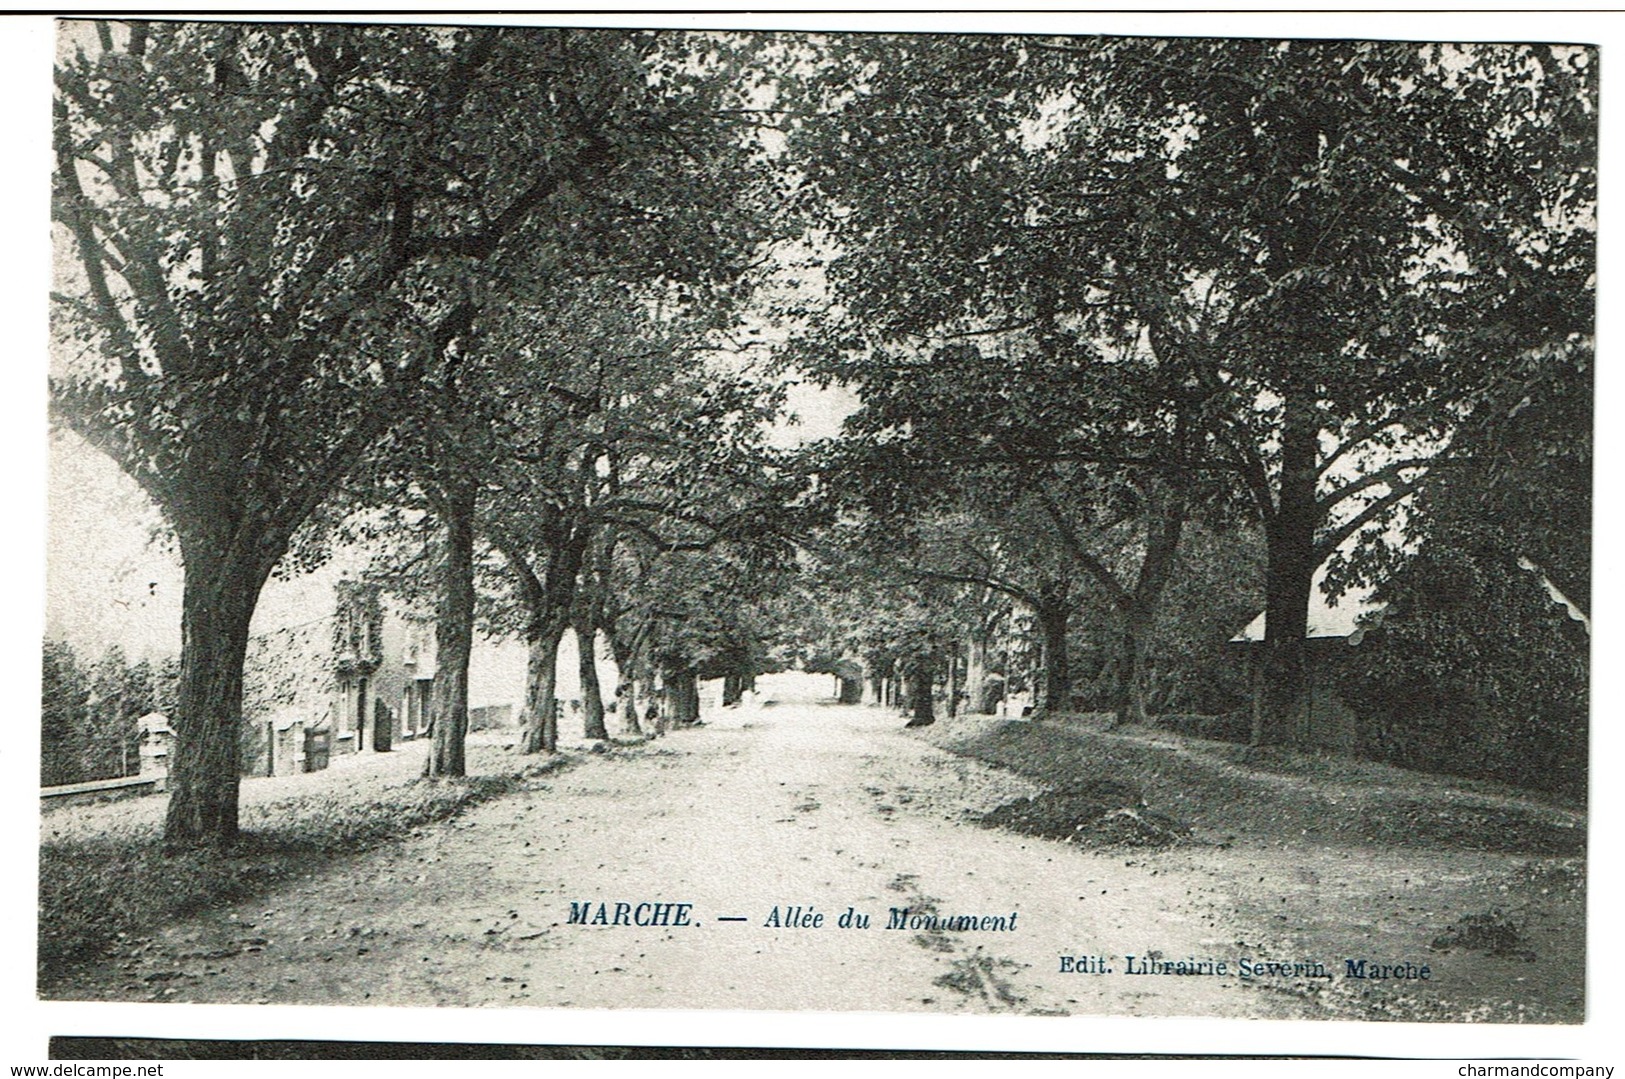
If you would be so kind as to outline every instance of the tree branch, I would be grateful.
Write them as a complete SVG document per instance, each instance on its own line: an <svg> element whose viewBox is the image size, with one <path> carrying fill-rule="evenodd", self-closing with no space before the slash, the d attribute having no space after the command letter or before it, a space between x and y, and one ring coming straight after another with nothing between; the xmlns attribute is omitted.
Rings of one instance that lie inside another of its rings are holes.
<svg viewBox="0 0 1625 1079"><path fill-rule="evenodd" d="M1429 468L1437 463L1437 457L1405 459L1391 462L1376 471L1357 478L1317 498L1316 503L1317 509L1323 514L1339 503L1371 487L1400 480L1402 472L1423 468Z"/></svg>
<svg viewBox="0 0 1625 1079"><path fill-rule="evenodd" d="M1032 606L1036 607L1040 601L1036 594L1011 582L996 578L979 576L970 574L961 574L915 566L912 571L919 575L947 583L957 583L987 587Z"/></svg>
<svg viewBox="0 0 1625 1079"><path fill-rule="evenodd" d="M1130 595L1109 568L1097 557L1085 549L1065 520L1058 505L1049 492L1040 490L1038 494L1048 514L1061 536L1063 544L1077 561L1108 593L1114 604L1120 608L1126 607L1131 601Z"/></svg>
<svg viewBox="0 0 1625 1079"><path fill-rule="evenodd" d="M59 99L55 104L54 140L57 163L58 196L53 202L57 215L73 234L80 264L86 275L97 316L96 321L110 337L126 384L135 387L143 386L150 377L142 367L139 348L109 287L103 263L106 253L86 215L88 204L75 165L66 106Z"/></svg>
<svg viewBox="0 0 1625 1079"><path fill-rule="evenodd" d="M1395 484L1386 495L1368 504L1354 517L1319 539L1315 545L1315 555L1316 565L1324 561L1346 540L1364 527L1384 514L1400 501L1419 490L1420 482Z"/></svg>

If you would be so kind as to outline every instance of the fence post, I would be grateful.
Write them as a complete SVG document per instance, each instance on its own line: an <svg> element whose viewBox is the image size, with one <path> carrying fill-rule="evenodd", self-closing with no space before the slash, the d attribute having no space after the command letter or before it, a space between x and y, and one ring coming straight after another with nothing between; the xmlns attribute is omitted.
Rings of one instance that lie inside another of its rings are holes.
<svg viewBox="0 0 1625 1079"><path fill-rule="evenodd" d="M164 792L167 788L168 760L173 734L166 716L156 712L141 716L138 722L141 735L139 776L154 779L154 792Z"/></svg>

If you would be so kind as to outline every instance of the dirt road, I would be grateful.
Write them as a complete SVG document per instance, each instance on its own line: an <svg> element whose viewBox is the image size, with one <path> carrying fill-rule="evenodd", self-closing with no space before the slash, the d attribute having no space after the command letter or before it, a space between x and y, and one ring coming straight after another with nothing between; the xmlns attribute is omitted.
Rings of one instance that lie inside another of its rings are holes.
<svg viewBox="0 0 1625 1079"><path fill-rule="evenodd" d="M1308 1005L1233 976L1131 976L1122 959L1234 958L1238 934L1210 877L1125 854L1092 853L976 826L968 817L1032 790L1012 775L940 751L903 733L893 713L805 702L719 713L710 723L549 776L524 790L259 899L178 923L94 971L74 995L86 999L409 1005L864 1010L1293 1017ZM971 916L974 929L920 923L888 930L894 909L912 918ZM653 903L687 925L615 925L618 902L629 920L658 920ZM1106 955L1112 973L1061 973L1063 955L1080 967ZM571 903L595 916L603 903L605 924L571 924ZM848 909L869 919L867 929L840 925Z"/></svg>

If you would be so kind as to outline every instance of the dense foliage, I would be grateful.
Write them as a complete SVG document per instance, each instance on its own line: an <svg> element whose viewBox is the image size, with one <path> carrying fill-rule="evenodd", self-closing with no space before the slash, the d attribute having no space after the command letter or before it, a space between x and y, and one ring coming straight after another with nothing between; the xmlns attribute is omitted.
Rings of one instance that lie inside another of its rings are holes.
<svg viewBox="0 0 1625 1079"><path fill-rule="evenodd" d="M1520 567L1517 556L1504 548L1474 551L1440 544L1421 553L1379 593L1392 599L1381 625L1343 659L1340 674L1347 698L1361 718L1362 751L1371 757L1407 767L1494 779L1583 798L1587 783L1590 634L1548 590L1537 573Z"/></svg>
<svg viewBox="0 0 1625 1079"><path fill-rule="evenodd" d="M436 618L433 776L461 776L475 625L528 645L523 749L557 748L556 655L566 631L578 639L586 736L608 739L599 648L615 655L627 734L648 705L684 721L698 718L698 679L722 677L731 704L757 674L795 662L834 672L923 723L1022 696L1038 717L1083 707L1135 724L1161 713L1250 714L1255 744L1292 741L1309 709L1308 611L1317 586L1377 585L1389 611L1345 678L1372 754L1570 790L1583 778L1587 633L1549 595L1588 611L1597 63L1578 47L1142 38L814 36L274 24L85 22L66 26L57 71L53 416L113 459L162 509L187 573L168 840L183 848L233 840L247 631L266 578L318 562L340 532L374 545L378 578ZM47 775L69 774L66 745L126 692L122 662L87 672L60 648L47 653ZM802 375L856 397L841 437L791 452L776 444L789 379ZM1261 606L1269 613L1253 688L1225 643Z"/></svg>
<svg viewBox="0 0 1625 1079"><path fill-rule="evenodd" d="M110 646L96 663L86 665L66 642L46 641L43 653L41 735L41 785L48 786L135 775L139 767L139 717L160 708L160 696L173 696L174 670L158 671L146 660L130 665L119 646Z"/></svg>
<svg viewBox="0 0 1625 1079"><path fill-rule="evenodd" d="M1194 472L1216 470L1251 508L1266 539L1267 668L1255 741L1285 741L1306 704L1305 620L1317 568L1352 537L1403 526L1403 508L1438 468L1455 432L1534 356L1586 347L1594 295L1596 57L1585 48L1520 46L1419 46L1399 43L1007 38L923 39L843 38L823 79L808 88L821 113L793 123L792 141L828 202L824 222L838 250L828 271L837 312L807 352L808 365L855 384L873 418L854 428L893 454L957 463L1007 460L1036 485L1059 460L1133 465L1143 489L1162 484L1177 507ZM1155 621L1163 573L1149 543L1133 601L1117 603L1124 639L1143 639ZM1017 385L979 378L952 351L970 337ZM940 447L930 416L953 402L967 430L959 446ZM1180 507L1160 529L1148 512L1144 532L1177 542Z"/></svg>
<svg viewBox="0 0 1625 1079"><path fill-rule="evenodd" d="M1485 776L1584 797L1587 777L1591 514L1592 356L1588 347L1534 352L1518 376L1500 386L1456 437L1463 458L1425 492L1417 550L1391 554L1377 595L1391 602L1382 622L1345 675L1352 701L1368 722L1366 752L1394 763Z"/></svg>

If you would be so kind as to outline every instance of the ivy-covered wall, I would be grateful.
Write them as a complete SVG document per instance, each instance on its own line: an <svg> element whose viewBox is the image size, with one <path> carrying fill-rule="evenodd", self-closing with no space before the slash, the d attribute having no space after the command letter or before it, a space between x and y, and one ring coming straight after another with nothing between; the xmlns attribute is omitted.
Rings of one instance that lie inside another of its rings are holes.
<svg viewBox="0 0 1625 1079"><path fill-rule="evenodd" d="M307 730L330 730L333 724L337 690L332 651L334 617L329 617L263 634L250 639L244 677L244 717L240 755L241 770L248 775L268 774L267 725L288 716L296 716Z"/></svg>
<svg viewBox="0 0 1625 1079"><path fill-rule="evenodd" d="M404 658L409 626L399 614L389 612L376 586L341 580L335 588L333 614L251 638L245 671L243 732L240 757L244 774L263 775L270 769L269 726L295 720L325 740L330 754L397 745L403 736L400 714L409 671ZM318 753L307 760L307 766L321 766ZM378 739L379 725L386 727L386 738Z"/></svg>

